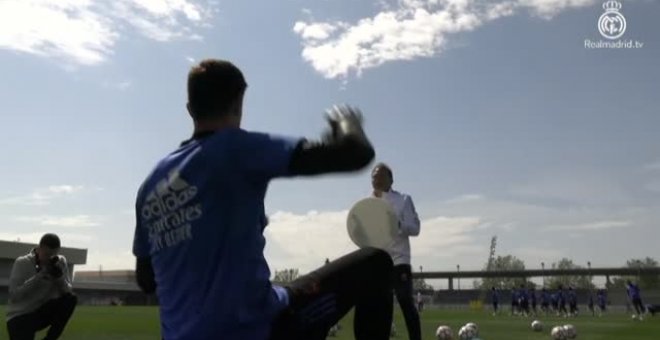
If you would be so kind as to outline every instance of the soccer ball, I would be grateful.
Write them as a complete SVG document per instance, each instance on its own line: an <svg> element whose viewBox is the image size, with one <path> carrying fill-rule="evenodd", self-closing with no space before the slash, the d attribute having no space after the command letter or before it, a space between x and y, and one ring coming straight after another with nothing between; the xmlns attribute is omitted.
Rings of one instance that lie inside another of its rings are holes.
<svg viewBox="0 0 660 340"><path fill-rule="evenodd" d="M577 337L577 333L576 329L573 325L569 324L563 326L565 334L567 339L574 339Z"/></svg>
<svg viewBox="0 0 660 340"><path fill-rule="evenodd" d="M565 331L563 327L561 326L555 326L551 331L551 337L555 340L565 340L567 339Z"/></svg>
<svg viewBox="0 0 660 340"><path fill-rule="evenodd" d="M477 336L477 332L474 328L466 326L464 326L459 330L458 335L459 339L464 340L471 340L475 337Z"/></svg>
<svg viewBox="0 0 660 340"><path fill-rule="evenodd" d="M465 327L469 327L474 329L475 333L475 336L479 335L478 334L478 328L477 324L473 323L474 322L470 322L466 324Z"/></svg>
<svg viewBox="0 0 660 340"><path fill-rule="evenodd" d="M436 332L436 336L437 340L451 340L453 339L451 327L444 325L442 325L437 328Z"/></svg>
<svg viewBox="0 0 660 340"><path fill-rule="evenodd" d="M542 331L543 327L543 326L542 322L538 320L534 320L531 324L533 331L538 332Z"/></svg>
<svg viewBox="0 0 660 340"><path fill-rule="evenodd" d="M333 337L335 337L337 334L339 330L339 329L338 325L335 325L331 327L328 333L328 336Z"/></svg>

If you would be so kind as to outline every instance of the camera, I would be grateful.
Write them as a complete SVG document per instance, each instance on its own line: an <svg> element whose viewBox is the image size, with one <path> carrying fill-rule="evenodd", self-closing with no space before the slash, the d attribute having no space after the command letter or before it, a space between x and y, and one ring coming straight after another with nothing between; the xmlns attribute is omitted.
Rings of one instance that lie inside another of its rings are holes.
<svg viewBox="0 0 660 340"><path fill-rule="evenodd" d="M63 275L63 271L62 270L59 266L58 264L59 260L59 256L54 256L49 259L47 269L47 273L54 278L59 278Z"/></svg>

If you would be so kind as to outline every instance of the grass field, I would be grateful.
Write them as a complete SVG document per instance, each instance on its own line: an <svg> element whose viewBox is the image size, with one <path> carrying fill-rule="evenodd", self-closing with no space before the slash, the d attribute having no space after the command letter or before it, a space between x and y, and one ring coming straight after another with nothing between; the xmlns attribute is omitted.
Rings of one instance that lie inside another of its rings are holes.
<svg viewBox="0 0 660 340"><path fill-rule="evenodd" d="M660 317L648 318L641 322L631 320L630 315L618 314L605 316L601 318L588 316L569 319L539 317L546 327L542 333L533 333L529 325L532 319L519 317L500 316L494 317L484 312L429 310L422 312L423 339L428 340L434 339L434 331L439 324L449 325L455 332L466 322L476 322L479 326L481 340L517 340L550 339L549 330L551 326L568 323L574 324L578 331L578 339L593 340L660 340ZM134 340L159 339L158 322L158 311L153 307L102 307L80 306L76 311L62 338L64 340ZM341 323L343 327L337 337L328 339L345 340L353 339L351 331L351 320L348 318ZM398 309L396 309L395 321L398 333L394 339L407 339L404 322ZM0 332L0 339L8 339L4 326ZM4 308L0 305L0 313L4 314Z"/></svg>

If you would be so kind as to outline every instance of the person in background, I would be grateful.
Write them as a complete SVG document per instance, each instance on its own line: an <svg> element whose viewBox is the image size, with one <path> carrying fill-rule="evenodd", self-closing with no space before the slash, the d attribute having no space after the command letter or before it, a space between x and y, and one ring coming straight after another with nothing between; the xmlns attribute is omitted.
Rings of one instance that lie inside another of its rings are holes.
<svg viewBox="0 0 660 340"><path fill-rule="evenodd" d="M633 317L637 316L641 320L643 320L643 315L645 312L645 307L642 302L640 289L638 285L633 283L632 281L628 280L626 285L627 289L627 294L629 298L636 313Z"/></svg>
<svg viewBox="0 0 660 340"><path fill-rule="evenodd" d="M7 329L10 340L32 340L38 331L48 328L44 340L56 340L61 336L73 313L77 304L77 297L72 293L71 277L65 256L59 254L61 245L59 237L55 234L49 233L41 237L38 247L31 250L28 254L17 258L14 263L9 278L9 296L7 308Z"/></svg>
<svg viewBox="0 0 660 340"><path fill-rule="evenodd" d="M493 315L495 315L498 313L499 303L499 293L495 287L491 287L491 301L493 309Z"/></svg>
<svg viewBox="0 0 660 340"><path fill-rule="evenodd" d="M421 329L419 313L413 300L413 287L410 243L409 238L418 236L420 232L420 221L411 196L393 189L393 170L384 163L377 163L372 171L371 177L373 196L385 200L391 206L399 220L399 231L387 251L391 255L394 265L393 285L396 298L403 313L410 340L421 340Z"/></svg>

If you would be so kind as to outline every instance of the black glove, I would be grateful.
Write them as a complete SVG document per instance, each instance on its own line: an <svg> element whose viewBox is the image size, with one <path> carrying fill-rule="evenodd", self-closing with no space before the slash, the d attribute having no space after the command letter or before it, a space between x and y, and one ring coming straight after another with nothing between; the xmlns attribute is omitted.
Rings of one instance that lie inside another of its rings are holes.
<svg viewBox="0 0 660 340"><path fill-rule="evenodd" d="M326 111L326 116L330 129L324 133L320 142L304 140L298 144L291 157L289 168L290 175L311 175L335 172L344 172L360 170L373 160L375 153L362 128L362 115L359 109L353 108L345 105L341 106L336 105Z"/></svg>
<svg viewBox="0 0 660 340"><path fill-rule="evenodd" d="M362 127L363 119L361 111L359 109L351 107L347 105L335 105L330 109L326 110L326 118L330 126L330 130L324 134L323 140L326 142L335 142L344 138L351 137L364 143L369 144Z"/></svg>
<svg viewBox="0 0 660 340"><path fill-rule="evenodd" d="M49 261L47 268L47 273L52 277L56 279L60 278L63 274L62 270L58 264L59 260L59 256L53 256Z"/></svg>

